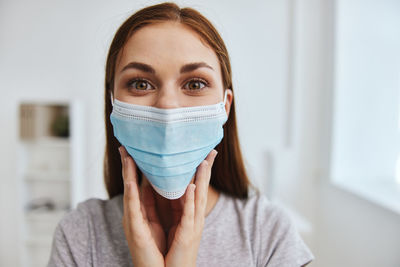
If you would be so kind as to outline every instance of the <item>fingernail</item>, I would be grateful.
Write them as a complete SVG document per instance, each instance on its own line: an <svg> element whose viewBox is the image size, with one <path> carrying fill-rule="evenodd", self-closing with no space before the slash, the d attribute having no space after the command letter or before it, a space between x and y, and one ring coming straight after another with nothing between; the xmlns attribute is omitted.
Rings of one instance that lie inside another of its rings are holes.
<svg viewBox="0 0 400 267"><path fill-rule="evenodd" d="M118 149L121 156L122 154L122 150L121 152L122 146L119 146Z"/></svg>

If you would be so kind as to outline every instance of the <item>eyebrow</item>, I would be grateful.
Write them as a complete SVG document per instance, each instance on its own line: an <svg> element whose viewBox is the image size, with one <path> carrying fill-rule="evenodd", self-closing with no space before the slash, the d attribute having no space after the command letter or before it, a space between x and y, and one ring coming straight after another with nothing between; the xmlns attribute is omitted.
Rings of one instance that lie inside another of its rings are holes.
<svg viewBox="0 0 400 267"><path fill-rule="evenodd" d="M136 69L153 74L157 73L156 72L155 69L151 66L147 64L138 62L129 62L121 71L121 73L128 69ZM180 73L185 73L193 71L199 68L204 67L208 68L214 71L214 70L211 66L204 62L196 62L192 63L189 63L182 66L180 70Z"/></svg>

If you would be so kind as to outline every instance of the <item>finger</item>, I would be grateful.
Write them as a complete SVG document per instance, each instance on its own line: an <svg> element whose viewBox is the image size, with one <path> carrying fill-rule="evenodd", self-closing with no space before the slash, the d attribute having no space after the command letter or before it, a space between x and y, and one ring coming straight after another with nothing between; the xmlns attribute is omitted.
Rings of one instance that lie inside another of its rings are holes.
<svg viewBox="0 0 400 267"><path fill-rule="evenodd" d="M150 222L154 222L158 223L160 222L157 211L156 210L156 204L155 202L153 190L150 185L148 185L143 188L144 193L143 194L143 204L146 211L148 221Z"/></svg>
<svg viewBox="0 0 400 267"><path fill-rule="evenodd" d="M143 217L147 222L147 214L146 209L144 205L144 202L145 192L144 188L142 188L138 187L139 196L140 204L140 209Z"/></svg>
<svg viewBox="0 0 400 267"><path fill-rule="evenodd" d="M212 166L216 156L218 153L214 148L207 156L205 159L209 164L211 166Z"/></svg>
<svg viewBox="0 0 400 267"><path fill-rule="evenodd" d="M209 181L211 177L211 172L212 166L214 162L215 158L218 153L214 148L207 156L204 161L206 161L208 164L207 169L206 167L207 173L207 177ZM208 182L207 183L208 185Z"/></svg>
<svg viewBox="0 0 400 267"><path fill-rule="evenodd" d="M135 163L128 153L124 146L120 146L119 148L121 156L122 169L123 173L123 178L125 183L130 182L136 182L137 184L137 178L136 165ZM129 161L129 165L128 163Z"/></svg>
<svg viewBox="0 0 400 267"><path fill-rule="evenodd" d="M136 165L123 146L120 147L122 167L123 171L124 189L124 214L127 214L131 218L135 219L136 218L140 218L139 215L141 214L140 209L140 203L139 192L137 184L136 170L135 169Z"/></svg>
<svg viewBox="0 0 400 267"><path fill-rule="evenodd" d="M207 199L208 185L208 181L207 177L209 164L205 159L198 167L196 173L195 181L193 182L195 183L197 188L195 197L196 213L201 213L205 208Z"/></svg>
<svg viewBox="0 0 400 267"><path fill-rule="evenodd" d="M195 184L191 184L187 187L186 196L186 197L181 220L181 224L184 230L188 230L192 231L194 222L194 217L195 209L194 198L196 185Z"/></svg>
<svg viewBox="0 0 400 267"><path fill-rule="evenodd" d="M205 159L199 166L196 173L196 177L195 181L196 187L195 202L196 208L195 221L199 221L199 220L204 218L205 216L207 200L208 189L211 176L211 168L215 158L217 151L216 150L212 150Z"/></svg>

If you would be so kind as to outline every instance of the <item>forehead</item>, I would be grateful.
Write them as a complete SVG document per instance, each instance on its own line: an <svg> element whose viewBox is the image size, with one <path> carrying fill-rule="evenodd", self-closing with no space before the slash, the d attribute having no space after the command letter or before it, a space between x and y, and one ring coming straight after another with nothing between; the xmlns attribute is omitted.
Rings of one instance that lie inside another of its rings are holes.
<svg viewBox="0 0 400 267"><path fill-rule="evenodd" d="M127 64L132 61L138 61L153 65L156 70L163 66L174 67L179 67L184 64L192 62L199 62L203 61L212 66L215 70L219 72L219 62L216 54L212 48L201 38L199 34L184 24L177 22L162 22L145 26L134 33L128 40L124 47L121 51L117 62L116 71L120 70Z"/></svg>

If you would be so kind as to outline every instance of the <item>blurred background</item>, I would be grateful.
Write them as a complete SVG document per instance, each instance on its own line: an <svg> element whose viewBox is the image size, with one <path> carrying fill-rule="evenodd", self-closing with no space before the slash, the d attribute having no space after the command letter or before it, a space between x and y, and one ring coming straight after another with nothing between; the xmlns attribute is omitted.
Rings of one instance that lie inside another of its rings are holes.
<svg viewBox="0 0 400 267"><path fill-rule="evenodd" d="M308 266L321 267L400 267L400 261L400 25L400 0L267 0L227 1L195 0L175 2L180 5L194 7L212 21L223 37L231 57L240 139L248 171L253 183L273 202L277 203L289 213L300 233L317 258ZM108 47L118 26L136 10L162 1L100 1L0 0L0 167L0 266L44 266L48 260L54 228L64 213L89 197L107 198L102 176L102 166L105 139L104 128L104 68Z"/></svg>

